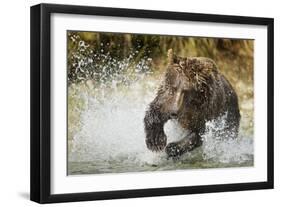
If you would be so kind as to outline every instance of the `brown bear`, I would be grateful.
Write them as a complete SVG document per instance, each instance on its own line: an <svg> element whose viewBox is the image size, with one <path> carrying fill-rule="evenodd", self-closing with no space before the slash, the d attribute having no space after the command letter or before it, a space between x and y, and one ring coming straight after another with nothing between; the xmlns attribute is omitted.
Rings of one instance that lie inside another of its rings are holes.
<svg viewBox="0 0 281 207"><path fill-rule="evenodd" d="M165 74L163 83L159 87L156 97L150 104L144 118L144 125L146 137L145 141L148 148L153 151L161 151L165 149L165 151L169 157L177 158L186 152L194 149L202 144L202 136L205 131L205 126L206 122L220 117L225 115L225 126L224 131L228 134L227 137L237 138L240 120L240 115L237 94L227 79L219 71L214 61L208 58L202 57L191 57L185 58L174 55L171 49L168 52L168 65ZM187 136L178 141L167 144L167 138L164 132L164 124L170 119L176 119L182 127L190 132Z"/></svg>

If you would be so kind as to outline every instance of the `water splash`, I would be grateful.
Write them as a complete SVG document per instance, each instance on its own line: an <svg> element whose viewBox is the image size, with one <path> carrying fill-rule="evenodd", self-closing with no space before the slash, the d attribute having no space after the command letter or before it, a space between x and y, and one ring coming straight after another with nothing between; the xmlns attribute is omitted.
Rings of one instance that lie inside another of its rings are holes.
<svg viewBox="0 0 281 207"><path fill-rule="evenodd" d="M212 161L229 164L234 163L240 164L241 163L247 162L253 159L253 155L254 151L253 146L253 137L247 137L241 129L239 136L235 139L231 138L233 133L234 132L225 131L226 125L226 118L227 114L215 120L210 121L206 123L206 130L203 136L202 135L204 145L202 146L203 154L203 159L207 161Z"/></svg>
<svg viewBox="0 0 281 207"><path fill-rule="evenodd" d="M81 112L79 124L80 126L74 135L71 141L71 146L69 150L69 161L72 162L70 174L116 172L158 170L197 168L235 166L251 165L253 161L253 141L252 137L245 137L242 131L237 139L222 140L220 134L215 132L221 131L224 126L224 117L208 122L206 126L206 131L203 136L204 141L203 146L182 156L179 161L168 160L164 152L160 153L152 153L146 147L143 120L146 108L151 101L155 96L156 91L160 79L154 79L148 75L138 79L138 81L131 83L129 87L117 86L113 80L110 85L104 86L95 91L93 85L88 82L84 83L75 84L68 90L76 90L76 102L81 102L86 103L84 108ZM168 138L168 142L179 140L187 134L175 121L168 121L165 125L164 129Z"/></svg>
<svg viewBox="0 0 281 207"><path fill-rule="evenodd" d="M89 80L93 80L97 84L103 84L106 82L114 80L116 83L120 83L128 85L133 81L134 81L142 74L151 72L151 58L142 55L142 58L140 58L139 50L129 50L127 55L123 57L124 54L114 55L113 57L107 47L109 43L100 43L100 45L96 46L91 45L82 40L79 35L68 33L70 42L69 45L72 45L72 48L68 55L68 83L77 83Z"/></svg>
<svg viewBox="0 0 281 207"><path fill-rule="evenodd" d="M71 150L69 154L70 161L93 161L98 160L107 162L113 160L130 160L134 162L138 162L145 158L149 153L145 145L144 138L143 117L148 103L150 102L155 90L151 88L155 86L148 80L140 80L128 88L123 88L113 87L109 89L104 88L101 96L85 96L81 95L80 101L87 102L87 109L81 113L81 129L74 135ZM141 94L147 94L145 96Z"/></svg>

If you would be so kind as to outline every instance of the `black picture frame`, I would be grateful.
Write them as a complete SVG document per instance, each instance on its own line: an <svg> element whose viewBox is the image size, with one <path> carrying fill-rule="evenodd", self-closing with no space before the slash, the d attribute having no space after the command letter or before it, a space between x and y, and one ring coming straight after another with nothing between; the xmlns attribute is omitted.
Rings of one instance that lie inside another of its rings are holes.
<svg viewBox="0 0 281 207"><path fill-rule="evenodd" d="M31 45L31 55L30 59L31 65L31 145L30 159L31 161L30 188L30 200L40 203L48 203L110 199L157 196L203 193L234 191L265 189L272 189L274 185L274 149L273 145L274 123L274 107L273 98L274 92L273 73L274 51L273 47L274 41L274 20L270 18L251 17L205 14L186 13L162 11L143 10L112 8L65 5L45 4L40 4L31 7L31 35L30 39ZM76 193L72 194L51 194L51 172L50 174L51 166L50 154L51 148L50 135L51 125L51 96L50 51L50 34L51 30L50 15L53 13L61 13L91 15L122 17L145 18L168 20L175 20L214 23L224 23L254 25L260 25L267 26L267 60L268 58L267 67L267 95L267 115L267 181L263 182L255 182L231 184L208 185L198 186L175 187L144 189L113 191Z"/></svg>

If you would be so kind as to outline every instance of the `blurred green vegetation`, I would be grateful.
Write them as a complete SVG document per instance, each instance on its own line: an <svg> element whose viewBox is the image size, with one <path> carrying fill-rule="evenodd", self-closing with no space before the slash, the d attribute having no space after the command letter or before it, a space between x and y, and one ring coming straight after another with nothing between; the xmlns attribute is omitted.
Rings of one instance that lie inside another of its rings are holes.
<svg viewBox="0 0 281 207"><path fill-rule="evenodd" d="M142 60L152 60L149 66L151 70L156 71L165 69L166 61L166 57L168 49L172 48L175 54L185 57L192 56L202 56L212 58L218 65L220 70L234 83L238 80L253 81L253 54L254 40L248 40L215 38L191 37L155 35L131 34L86 32L68 31L68 77L70 82L74 82L85 79L93 78L92 72L98 73L101 68L107 65L107 70L114 72L119 69L113 61L121 61L125 59L129 60L128 64L135 64Z"/></svg>

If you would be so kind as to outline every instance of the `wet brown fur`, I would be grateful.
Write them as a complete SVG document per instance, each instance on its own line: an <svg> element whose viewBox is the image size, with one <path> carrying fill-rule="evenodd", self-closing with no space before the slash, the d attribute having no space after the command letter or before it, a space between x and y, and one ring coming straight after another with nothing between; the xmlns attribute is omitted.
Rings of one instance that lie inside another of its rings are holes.
<svg viewBox="0 0 281 207"><path fill-rule="evenodd" d="M169 157L177 157L186 152L192 150L203 143L201 137L205 130L205 122L215 119L227 113L226 121L228 126L225 130L231 131L232 137L237 137L239 127L240 117L237 95L233 88L226 78L219 72L216 65L213 60L202 57L194 57L184 58L175 56L170 49L168 52L168 64L163 83L160 86L156 96L149 106L144 119L146 138L146 143L148 148L153 151L159 151L165 149ZM171 118L176 118L183 128L192 132L189 135L178 142L171 143L167 145L167 139L163 129L164 124Z"/></svg>

